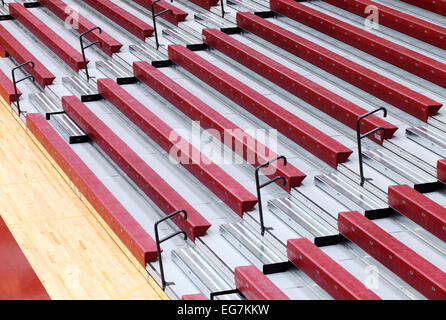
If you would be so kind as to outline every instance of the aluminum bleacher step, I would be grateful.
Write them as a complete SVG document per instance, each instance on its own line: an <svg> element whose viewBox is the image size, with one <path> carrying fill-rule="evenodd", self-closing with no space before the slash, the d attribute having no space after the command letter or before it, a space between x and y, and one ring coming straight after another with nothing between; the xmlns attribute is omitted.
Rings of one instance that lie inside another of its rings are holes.
<svg viewBox="0 0 446 320"><path fill-rule="evenodd" d="M102 99L102 96L98 92L96 88L90 83L78 76L71 76L62 78L63 83L73 94L80 95L82 102L95 101Z"/></svg>
<svg viewBox="0 0 446 320"><path fill-rule="evenodd" d="M155 241L149 235L121 204L97 177L78 156L65 142L42 115L36 113L34 114L27 114L27 127L47 152L59 166L96 211L103 219L144 268L148 262L156 261L157 257L157 253Z"/></svg>
<svg viewBox="0 0 446 320"><path fill-rule="evenodd" d="M257 198L237 181L218 166L199 150L193 146L184 138L179 135L176 141L171 140L175 130L149 110L149 109L124 89L111 79L99 79L97 83L99 92L148 136L163 149L170 154L175 154L181 165L241 217L245 211L251 211L257 203Z"/></svg>
<svg viewBox="0 0 446 320"><path fill-rule="evenodd" d="M242 28L264 39L301 58L367 92L426 122L429 116L435 115L441 107L442 104L431 99L373 71L340 55L333 52L291 32L269 21L249 12L237 12L237 24Z"/></svg>
<svg viewBox="0 0 446 320"><path fill-rule="evenodd" d="M424 147L441 156L446 158L446 133L431 126L420 126L416 127L406 128L406 136L410 139Z"/></svg>
<svg viewBox="0 0 446 320"><path fill-rule="evenodd" d="M1 69L0 72L0 96L9 104L12 102L16 101L16 99L13 82L12 81ZM17 95L19 99L22 94L22 93L18 88L17 90Z"/></svg>
<svg viewBox="0 0 446 320"><path fill-rule="evenodd" d="M363 156L364 162L368 164L384 175L398 184L409 184L417 190L421 192L428 192L437 190L440 186L440 185L435 177L415 166L410 162L394 153L386 150L387 149L376 149L374 150L369 150L363 151Z"/></svg>
<svg viewBox="0 0 446 320"><path fill-rule="evenodd" d="M80 34L89 30L97 26L70 7L61 0L39 0L39 3L44 6L63 21L67 21L67 19L76 15L76 24L72 26L73 30L74 30ZM97 30L89 33L85 36L90 42L100 41L102 45L97 44L97 47L103 51L110 56L114 53L119 52L123 44L121 43L110 35L102 30L102 34Z"/></svg>
<svg viewBox="0 0 446 320"><path fill-rule="evenodd" d="M210 293L233 290L235 286L233 273L214 253L207 250L203 250L200 246L195 245L187 248L181 248L172 250L172 259L186 274L197 287L206 297L210 297ZM229 295L223 295L216 298L218 299L223 299L239 300L243 297L237 294L233 294Z"/></svg>
<svg viewBox="0 0 446 320"><path fill-rule="evenodd" d="M166 67L170 66L174 64L168 57L149 45L145 43L138 44L134 44L129 46L129 51L138 58L144 61L150 61L153 66L158 68L161 67Z"/></svg>
<svg viewBox="0 0 446 320"><path fill-rule="evenodd" d="M392 213L392 209L389 208L388 204L364 188L333 173L326 174L315 176L315 185L351 210L357 210L362 212L371 219L373 219L387 216Z"/></svg>
<svg viewBox="0 0 446 320"><path fill-rule="evenodd" d="M253 264L261 270L265 274L277 273L286 271L290 266L287 257L277 249L264 237L258 235L258 232L253 232L251 227L247 224L243 222L220 224L220 233L227 241L247 258L249 262Z"/></svg>
<svg viewBox="0 0 446 320"><path fill-rule="evenodd" d="M237 25L230 22L222 18L216 16L210 13L205 13L199 12L201 13L195 13L194 16L194 20L201 25L202 25L207 28L218 28L222 31L228 34L233 34L242 32L241 31L241 30Z"/></svg>
<svg viewBox="0 0 446 320"><path fill-rule="evenodd" d="M329 115L351 128L356 130L356 122L358 117L368 112L368 110L364 109L342 97L336 94L278 62L270 58L224 33L216 29L203 29L203 41L209 45L253 71ZM398 128L392 124L375 115L372 115L362 120L362 133L381 127L385 129L385 135L384 138L381 130L378 134L370 136L372 140L380 144L386 139L390 139Z"/></svg>
<svg viewBox="0 0 446 320"><path fill-rule="evenodd" d="M202 128L207 130L209 129L216 130L220 133L219 140L230 148L248 162L255 167L277 157L275 153L240 128L176 82L147 62L135 62L133 67L135 76L171 103L182 112L195 121L199 121ZM289 192L294 187L298 187L306 176L306 175L290 164L284 165L282 161L271 163L267 172L262 169L261 172L272 178L279 176L283 176L287 182L284 187L282 181L278 181L279 185Z"/></svg>
<svg viewBox="0 0 446 320"><path fill-rule="evenodd" d="M347 238L360 247L422 294L429 299L446 299L446 273L441 270L420 256L415 252L381 228L358 212L353 211L339 213L338 219L339 227L339 231Z"/></svg>
<svg viewBox="0 0 446 320"><path fill-rule="evenodd" d="M366 18L369 14L365 9L372 6L378 9L379 15L379 22L380 24L426 42L443 49L446 49L446 29L442 27L429 22L425 20L420 19L415 16L394 9L373 1L365 0L324 0L325 2L339 7L345 10L363 17Z"/></svg>
<svg viewBox="0 0 446 320"><path fill-rule="evenodd" d="M138 81L136 77L133 74L132 70L115 59L110 59L108 60L96 61L96 65L97 69L101 71L103 74L112 79L120 85L125 84L129 84L134 83Z"/></svg>
<svg viewBox="0 0 446 320"><path fill-rule="evenodd" d="M165 38L169 39L171 42L184 44L187 48L193 51L203 50L207 49L207 45L201 41L202 40L196 38L189 35L185 32L180 29L176 28L177 29L163 29L162 34Z"/></svg>
<svg viewBox="0 0 446 320"><path fill-rule="evenodd" d="M319 248L306 238L290 239L287 243L287 254L289 259L294 265L305 273L334 298L340 300L380 300L380 297L375 294L360 281L342 267Z"/></svg>
<svg viewBox="0 0 446 320"><path fill-rule="evenodd" d="M237 289L249 300L290 300L290 298L285 294L266 276L256 267L253 265L249 266L240 266L235 268L235 281Z"/></svg>
<svg viewBox="0 0 446 320"><path fill-rule="evenodd" d="M0 25L0 45L17 63L21 64L30 61L34 61L34 68L29 64L23 67L29 74L34 76L35 80L42 88L53 83L55 76L33 55L22 45L20 41L13 36L4 26Z"/></svg>
<svg viewBox="0 0 446 320"><path fill-rule="evenodd" d="M165 10L172 10L172 16L170 13L166 13L160 16L162 18L171 23L175 25L186 20L188 13L178 8L171 3L166 1L162 0L154 4L155 13L161 12ZM131 0L138 4L146 9L150 11L152 10L152 6L153 0Z"/></svg>
<svg viewBox="0 0 446 320"><path fill-rule="evenodd" d="M271 0L270 5L271 9L286 16L291 19L315 29L345 43L416 75L440 86L446 89L446 65L436 60L402 46L342 21L332 17L298 2L290 0Z"/></svg>
<svg viewBox="0 0 446 320"><path fill-rule="evenodd" d="M63 106L59 106L53 101L43 92L31 94L30 93L29 98L32 104L43 114L44 114L46 119L51 121L65 139L69 144L82 143L90 141L90 137L80 128L76 124L70 117L66 115L62 107Z"/></svg>
<svg viewBox="0 0 446 320"><path fill-rule="evenodd" d="M11 14L10 14L8 9L5 7L0 6L0 21L7 20L12 20L13 18Z"/></svg>
<svg viewBox="0 0 446 320"><path fill-rule="evenodd" d="M210 226L209 222L197 211L142 159L123 141L75 96L66 96L62 98L62 104L65 111L91 138L121 169L166 215L179 210L185 210L187 213L187 220L181 215L175 216L172 220L181 230L185 231L191 240L195 241L196 237L204 236Z"/></svg>
<svg viewBox="0 0 446 320"><path fill-rule="evenodd" d="M398 185L396 186L390 186L388 190L389 198L389 205L396 210L444 241L446 241L446 208L445 208L429 198L417 191L407 185Z"/></svg>
<svg viewBox="0 0 446 320"><path fill-rule="evenodd" d="M46 119L50 121L51 115L65 113L61 105L58 105L50 98L43 92L41 92L37 93L29 94L29 98L30 100L42 114L44 114Z"/></svg>
<svg viewBox="0 0 446 320"><path fill-rule="evenodd" d="M140 39L144 41L146 38L151 36L154 31L153 27L137 17L127 11L110 0L85 0L84 2L115 23L127 31Z"/></svg>
<svg viewBox="0 0 446 320"><path fill-rule="evenodd" d="M446 16L446 1L444 0L400 0L412 5L417 6L426 10L442 15Z"/></svg>
<svg viewBox="0 0 446 320"><path fill-rule="evenodd" d="M268 201L268 209L272 212L291 228L301 235L307 238L312 239L316 246L320 246L333 245L340 242L343 238L332 224L336 225L335 219L330 223L325 220L323 220L332 218L328 214L323 218L317 213L294 197L289 197L285 198L281 198Z"/></svg>
<svg viewBox="0 0 446 320"><path fill-rule="evenodd" d="M403 147L396 144L391 141L393 140L388 140L385 144L385 148L390 151L413 164L415 166L433 176L436 176L437 172L436 167L427 162L418 155L413 155L415 154L411 153Z"/></svg>
<svg viewBox="0 0 446 320"><path fill-rule="evenodd" d="M288 111L261 94L214 65L185 47L180 45L170 45L168 48L169 56L172 60L206 83L226 96L261 120L274 128L328 164L336 168L338 164L347 161L348 157L353 152L348 148L301 119L294 114Z"/></svg>
<svg viewBox="0 0 446 320"><path fill-rule="evenodd" d="M260 14L265 13L269 10L263 6L255 2L239 0L226 0L227 6L228 6L236 10L237 11L246 11L253 12L257 14Z"/></svg>
<svg viewBox="0 0 446 320"><path fill-rule="evenodd" d="M22 5L19 3L9 3L9 9L12 15L21 23L33 34L38 38L53 52L63 61L76 72L84 68L84 62L81 53L73 47L54 31Z"/></svg>

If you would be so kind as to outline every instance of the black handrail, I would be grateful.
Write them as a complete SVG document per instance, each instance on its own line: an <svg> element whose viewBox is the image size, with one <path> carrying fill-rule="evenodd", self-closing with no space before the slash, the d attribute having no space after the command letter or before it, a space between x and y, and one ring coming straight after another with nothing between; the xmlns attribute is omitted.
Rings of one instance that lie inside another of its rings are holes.
<svg viewBox="0 0 446 320"><path fill-rule="evenodd" d="M363 170L362 149L361 140L366 137L367 137L372 134L379 131L382 131L382 137L384 140L385 134L385 130L383 127L379 127L372 130L366 133L362 134L361 133L360 128L361 124L361 120L377 112L382 110L384 114L384 117L387 117L387 109L384 107L380 107L361 116L357 119L357 135L358 153L359 159L360 181L360 186L363 186L366 179L364 176Z"/></svg>
<svg viewBox="0 0 446 320"><path fill-rule="evenodd" d="M165 13L170 12L171 16L173 16L173 12L171 9L167 9L163 11L156 14L155 15L155 10L154 5L161 0L156 0L152 2L151 7L153 24L155 37L156 44L156 48L158 51L159 45L157 30L156 19L159 15L160 16ZM173 2L172 0L171 2Z"/></svg>
<svg viewBox="0 0 446 320"><path fill-rule="evenodd" d="M283 159L285 167L287 164L287 160L285 156L278 156L278 157L262 164L255 168L255 174L256 186L258 202L259 214L261 229L261 235L263 236L266 230L270 229L272 228L267 228L264 226L263 211L261 196L261 188L265 187L274 182L278 180L283 180L283 185L285 186L287 181L286 180L283 176L278 176L260 185L259 178L259 170L262 168L267 166L273 162L277 161L278 160Z"/></svg>
<svg viewBox="0 0 446 320"><path fill-rule="evenodd" d="M210 295L210 300L214 300L215 297L218 296L232 294L241 294L239 289L229 289L231 290L227 290L216 292L211 292Z"/></svg>
<svg viewBox="0 0 446 320"><path fill-rule="evenodd" d="M223 19L225 14L224 8L224 4L223 0L220 0L221 5L222 17Z"/></svg>
<svg viewBox="0 0 446 320"><path fill-rule="evenodd" d="M178 214L183 213L184 215L184 220L187 220L187 212L184 210L179 210L172 213L156 222L154 226L155 234L157 249L157 253L159 261L160 273L162 285L162 290L164 291L167 284L166 280L165 279L162 258L160 244L165 241L169 240L177 235L182 234L184 235L184 240L187 240L187 234L183 231L179 231L172 234L160 240L159 238L158 225L162 222L172 218L174 216Z"/></svg>
<svg viewBox="0 0 446 320"><path fill-rule="evenodd" d="M80 42L81 49L83 58L84 66L86 74L87 80L88 82L91 77L89 76L87 63L85 53L85 49L86 49L94 45L99 44L102 49L102 47L103 45L101 41L98 40L91 43L85 46L84 47L83 37L87 34L98 29L100 34L102 33L102 29L98 26L95 27L82 33L79 38Z"/></svg>
<svg viewBox="0 0 446 320"><path fill-rule="evenodd" d="M34 68L34 62L32 61L28 61L23 63L18 66L14 67L11 72L12 72L12 76L14 89L15 95L15 100L19 117L20 117L21 113L21 109L20 106L18 93L17 88L17 83L21 82L27 79L32 79L33 83L35 80L34 76L30 75L26 76L23 78L19 80L16 80L15 75L15 71L22 68L26 65L31 64L32 68Z"/></svg>

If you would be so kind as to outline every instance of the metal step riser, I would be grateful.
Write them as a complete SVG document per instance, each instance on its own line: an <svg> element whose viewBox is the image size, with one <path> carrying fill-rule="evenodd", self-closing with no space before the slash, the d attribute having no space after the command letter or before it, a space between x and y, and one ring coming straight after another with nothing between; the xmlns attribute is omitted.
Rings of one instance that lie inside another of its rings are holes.
<svg viewBox="0 0 446 320"><path fill-rule="evenodd" d="M281 257L273 252L273 251L268 245L265 239L260 239L247 230L239 227L241 225L230 225L228 224L220 226L220 234L234 247L253 264L255 265L266 274L282 272L286 271L289 267L288 259L285 256Z"/></svg>

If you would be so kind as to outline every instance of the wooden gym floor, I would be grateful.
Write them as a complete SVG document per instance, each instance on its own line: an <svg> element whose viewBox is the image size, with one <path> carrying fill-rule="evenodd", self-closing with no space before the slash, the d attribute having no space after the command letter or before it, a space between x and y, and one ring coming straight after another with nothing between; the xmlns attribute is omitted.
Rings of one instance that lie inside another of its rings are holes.
<svg viewBox="0 0 446 320"><path fill-rule="evenodd" d="M47 159L40 151L22 127L10 112L10 107L0 97L0 213L47 291L52 299L166 299L165 295L157 288L152 287L146 279L144 274L133 264L96 219Z"/></svg>

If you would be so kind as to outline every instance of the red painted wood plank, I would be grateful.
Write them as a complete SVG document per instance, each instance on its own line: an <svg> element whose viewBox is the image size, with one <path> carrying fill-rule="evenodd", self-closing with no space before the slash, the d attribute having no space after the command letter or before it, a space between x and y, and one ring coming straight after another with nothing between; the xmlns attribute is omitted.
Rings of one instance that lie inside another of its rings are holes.
<svg viewBox="0 0 446 320"><path fill-rule="evenodd" d="M210 159L178 134L167 124L153 113L145 106L119 85L113 80L108 78L106 79L99 79L97 82L99 93L110 102L154 141L162 148L177 159L183 167L192 174L203 184L240 216L246 211L251 211L257 203L257 198L250 192L218 166Z"/></svg>
<svg viewBox="0 0 446 320"><path fill-rule="evenodd" d="M429 299L446 299L446 273L441 270L422 257L375 224L357 211L339 213L338 218L338 229L343 235L356 244L414 288Z"/></svg>
<svg viewBox="0 0 446 320"><path fill-rule="evenodd" d="M50 85L54 81L55 77L37 58L33 55L11 34L7 30L4 26L0 25L0 46L5 49L8 54L19 64L29 61L33 61L36 66L32 69L30 65L26 65L24 68L27 72L35 77L35 81L44 89L46 85Z"/></svg>
<svg viewBox="0 0 446 320"><path fill-rule="evenodd" d="M75 96L66 96L62 98L62 104L65 111L90 137L126 174L164 213L169 214L175 211L183 209L188 213L188 220L184 220L183 215L177 215L171 220L182 230L186 232L192 241L197 237L205 235L206 231L210 227L210 223L197 211L141 158Z"/></svg>
<svg viewBox="0 0 446 320"><path fill-rule="evenodd" d="M223 143L239 155L250 164L255 167L277 157L277 154L250 135L183 87L147 62L140 61L133 64L133 70L136 77L154 90L194 121L198 121L203 129L207 130L217 138ZM292 187L299 187L306 175L290 164L284 166L282 161L278 161L271 164L266 170L260 171L271 178L282 176L287 180L286 186L283 186L282 181L277 181L279 185L289 192Z"/></svg>
<svg viewBox="0 0 446 320"><path fill-rule="evenodd" d="M301 75L289 68L246 45L217 29L203 29L203 41L210 46L218 50L243 65L308 103L355 130L357 119L368 111ZM383 138L382 131L369 137L374 141L380 144L386 139L390 139L398 128L392 124L374 115L372 115L363 120L362 133L381 127L385 129L386 133Z"/></svg>
<svg viewBox="0 0 446 320"><path fill-rule="evenodd" d="M245 297L249 300L290 300L279 288L256 267L253 265L249 266L240 266L235 268L235 282L236 286Z"/></svg>
<svg viewBox="0 0 446 320"><path fill-rule="evenodd" d="M365 52L438 85L446 88L446 65L438 61L368 32L325 14L300 3L289 0L270 0L270 9L306 25Z"/></svg>
<svg viewBox="0 0 446 320"><path fill-rule="evenodd" d="M15 93L13 83L11 79L1 70L0 71L0 94L6 102L10 104L11 102L16 101ZM18 97L20 97L22 93L21 93L19 89L17 89L18 91Z"/></svg>
<svg viewBox="0 0 446 320"><path fill-rule="evenodd" d="M50 297L43 285L16 241L1 216L0 217L0 300L50 300Z"/></svg>
<svg viewBox="0 0 446 320"><path fill-rule="evenodd" d="M113 2L109 0L85 0L84 2L126 30L140 39L144 41L146 37L150 37L154 31L153 27L137 17L127 11Z"/></svg>
<svg viewBox="0 0 446 320"><path fill-rule="evenodd" d="M407 185L398 185L396 186L389 186L388 191L388 201L390 206L416 223L436 236L446 242L446 209L429 198L417 191Z"/></svg>
<svg viewBox="0 0 446 320"><path fill-rule="evenodd" d="M353 150L351 150L293 114L225 72L190 50L183 46L179 45L169 45L168 50L169 58L241 106L266 123L280 132L330 165L336 168L338 164L346 161Z"/></svg>
<svg viewBox="0 0 446 320"><path fill-rule="evenodd" d="M442 15L446 16L446 0L400 0L405 2L433 12Z"/></svg>
<svg viewBox="0 0 446 320"><path fill-rule="evenodd" d="M416 17L375 2L367 0L323 0L326 2L363 17L368 17L370 13L366 13L366 8L372 6L378 8L379 24L383 25L438 47L446 50L446 29L442 27Z"/></svg>
<svg viewBox="0 0 446 320"><path fill-rule="evenodd" d="M62 20L66 22L71 22L69 25L80 34L93 28L97 26L80 14L61 0L39 0L39 3L46 7L58 17ZM114 38L109 34L103 31L100 34L98 30L89 33L85 36L90 42L99 41L103 43L102 47L98 44L96 46L110 56L114 53L119 52L123 44ZM76 19L72 20L69 19Z"/></svg>
<svg viewBox="0 0 446 320"><path fill-rule="evenodd" d="M318 284L322 288L335 299L340 300L382 300L375 293L366 287L363 283L353 276L335 261L326 254L318 247L306 238L292 239L287 241L287 254L289 259L294 265L300 269Z"/></svg>
<svg viewBox="0 0 446 320"><path fill-rule="evenodd" d="M144 268L148 262L154 262L157 258L157 251L155 242L150 236L121 204L117 199L105 186L63 139L40 114L27 114L27 127L44 148L70 179L92 206L129 250L141 264Z"/></svg>
<svg viewBox="0 0 446 320"><path fill-rule="evenodd" d="M203 294L199 293L200 294L195 294L183 295L181 299L182 300L208 300Z"/></svg>
<svg viewBox="0 0 446 320"><path fill-rule="evenodd" d="M441 159L437 161L437 178L441 181L445 183L446 183L446 159Z"/></svg>
<svg viewBox="0 0 446 320"><path fill-rule="evenodd" d="M264 39L334 75L367 92L426 122L429 116L436 115L442 104L431 99L373 71L340 55L333 52L291 32L275 24L252 13L246 12L237 12L237 24L242 28Z"/></svg>
<svg viewBox="0 0 446 320"><path fill-rule="evenodd" d="M155 13L158 13L168 9L172 10L172 16L170 13L166 13L160 16L160 17L173 24L177 26L179 22L184 22L188 14L188 13L176 7L170 3L163 0L158 2L154 5ZM132 0L135 2L150 11L151 11L152 7L151 6L153 2L152 0Z"/></svg>
<svg viewBox="0 0 446 320"><path fill-rule="evenodd" d="M207 10L210 10L212 6L216 6L218 4L219 0L188 0L191 2Z"/></svg>
<svg viewBox="0 0 446 320"><path fill-rule="evenodd" d="M81 53L74 48L66 41L51 29L42 21L33 14L20 3L10 3L9 8L11 15L24 25L24 26L38 38L52 51L76 72L85 67Z"/></svg>

